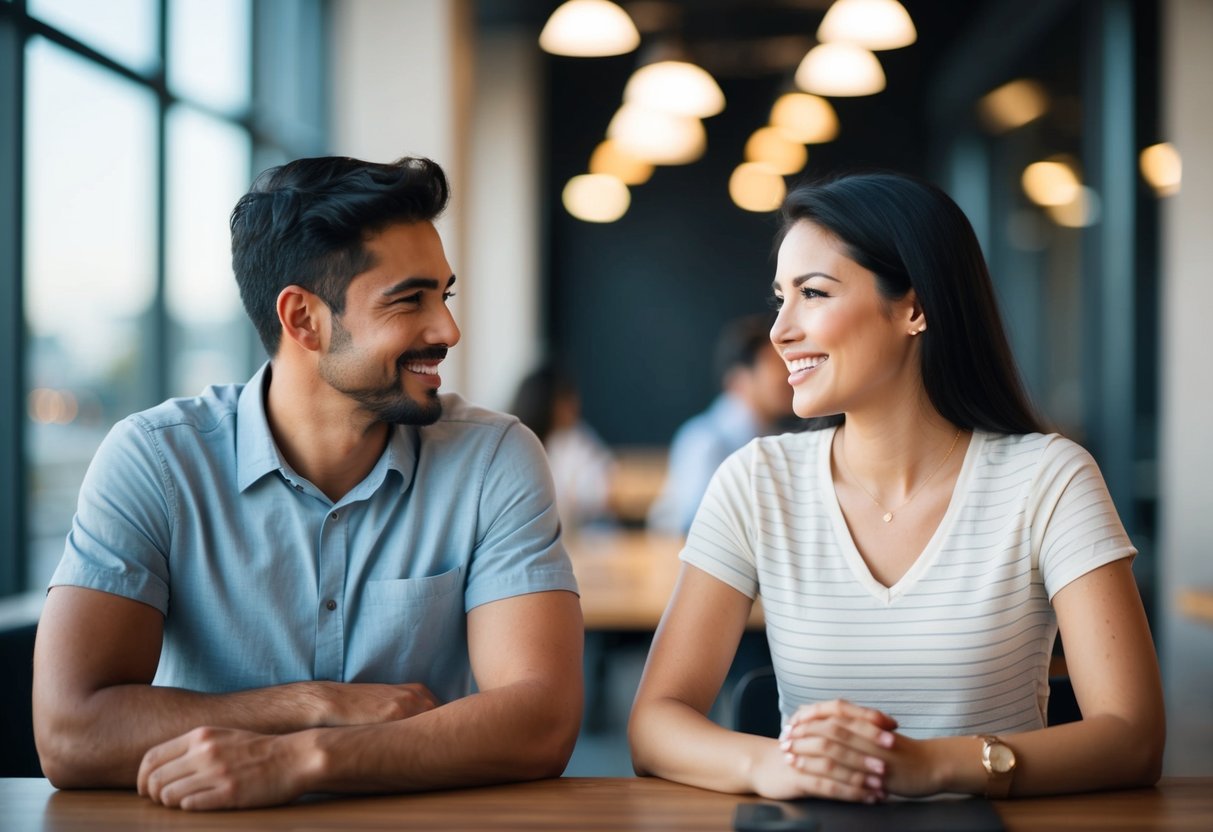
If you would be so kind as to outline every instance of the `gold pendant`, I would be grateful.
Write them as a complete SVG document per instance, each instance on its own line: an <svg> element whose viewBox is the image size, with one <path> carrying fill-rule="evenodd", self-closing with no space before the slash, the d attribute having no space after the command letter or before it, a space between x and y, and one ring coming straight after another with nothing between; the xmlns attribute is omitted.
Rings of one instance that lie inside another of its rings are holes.
<svg viewBox="0 0 1213 832"><path fill-rule="evenodd" d="M882 518L885 523L891 522L893 518L893 512L886 512Z"/></svg>

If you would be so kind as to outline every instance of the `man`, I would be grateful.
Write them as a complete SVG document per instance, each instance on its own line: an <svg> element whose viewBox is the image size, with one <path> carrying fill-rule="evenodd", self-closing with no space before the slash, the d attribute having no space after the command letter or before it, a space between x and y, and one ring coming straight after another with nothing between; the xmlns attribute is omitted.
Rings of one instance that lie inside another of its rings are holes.
<svg viewBox="0 0 1213 832"><path fill-rule="evenodd" d="M691 418L680 427L672 440L666 481L648 516L647 524L650 529L670 534L686 535L712 476L725 459L752 439L786 426L792 419L792 392L787 380L787 367L770 343L770 318L761 314L733 320L721 333L716 349L716 364L723 390L707 410Z"/></svg>
<svg viewBox="0 0 1213 832"><path fill-rule="evenodd" d="M436 163L409 157L389 165L325 157L296 161L264 173L232 214L233 263L242 299L272 359L247 384L212 387L196 398L170 401L118 423L99 449L82 486L77 515L46 601L35 654L34 711L36 735L44 772L57 787L131 787L164 805L205 809L279 804L309 792L404 791L560 775L571 752L580 721L582 624L574 579L561 543L551 481L538 440L515 420L438 393L440 363L461 336L446 304L455 280L432 222L448 201L448 182Z"/></svg>

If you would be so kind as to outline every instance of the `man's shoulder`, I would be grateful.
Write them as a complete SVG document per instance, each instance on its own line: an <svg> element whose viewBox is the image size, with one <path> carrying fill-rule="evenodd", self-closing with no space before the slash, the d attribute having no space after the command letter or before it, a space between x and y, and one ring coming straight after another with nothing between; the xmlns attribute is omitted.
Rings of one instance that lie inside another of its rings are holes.
<svg viewBox="0 0 1213 832"><path fill-rule="evenodd" d="M231 424L237 414L239 398L245 384L211 385L196 396L171 398L151 408L132 414L128 419L150 432L161 432L181 428L203 434L213 432Z"/></svg>
<svg viewBox="0 0 1213 832"><path fill-rule="evenodd" d="M515 416L486 408L469 402L458 393L442 393L439 398L442 403L442 414L438 421L427 427L448 428L459 430L486 430L500 432L519 422Z"/></svg>
<svg viewBox="0 0 1213 832"><path fill-rule="evenodd" d="M422 446L434 451L440 447L457 448L463 451L486 444L496 446L511 427L520 424L517 417L470 403L457 393L444 393L439 396L442 403L442 415L435 423L418 428L418 433Z"/></svg>

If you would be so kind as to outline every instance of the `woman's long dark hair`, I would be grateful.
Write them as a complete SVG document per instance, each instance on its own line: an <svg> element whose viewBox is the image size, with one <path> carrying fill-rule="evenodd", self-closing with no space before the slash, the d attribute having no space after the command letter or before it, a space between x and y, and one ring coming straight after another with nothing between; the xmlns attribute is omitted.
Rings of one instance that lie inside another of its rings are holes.
<svg viewBox="0 0 1213 832"><path fill-rule="evenodd" d="M1043 432L1042 422L1028 399L1008 344L985 260L971 225L956 203L936 186L898 173L871 173L844 176L830 181L798 187L788 194L781 209L782 225L776 244L799 222L808 221L829 232L841 242L848 257L875 274L880 294L890 300L901 299L912 287L925 313L928 328L919 335L922 380L928 396L939 413L960 428L1010 434ZM826 421L837 425L840 416Z"/></svg>

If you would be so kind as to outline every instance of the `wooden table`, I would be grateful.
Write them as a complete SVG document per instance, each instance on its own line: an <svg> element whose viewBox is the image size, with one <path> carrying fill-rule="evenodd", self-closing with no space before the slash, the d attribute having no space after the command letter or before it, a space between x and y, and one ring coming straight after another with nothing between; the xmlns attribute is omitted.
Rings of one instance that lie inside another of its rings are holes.
<svg viewBox="0 0 1213 832"><path fill-rule="evenodd" d="M735 804L752 798L713 793L650 778L566 779L420 795L322 799L267 810L195 814L159 807L131 792L58 792L42 779L0 779L0 824L7 832L81 830L107 831L152 829L227 830L334 830L382 829L429 830L729 830ZM1005 801L995 804L1009 832L1080 832L1084 830L1213 830L1213 778L1169 779L1156 789Z"/></svg>
<svg viewBox="0 0 1213 832"><path fill-rule="evenodd" d="M656 629L675 585L680 566L678 555L684 541L679 537L628 530L603 532L585 531L566 537L565 541L580 588L582 609L587 631L621 631L652 632ZM760 604L756 602L748 625L750 629L762 629L763 623Z"/></svg>

